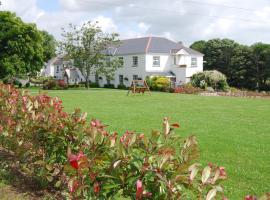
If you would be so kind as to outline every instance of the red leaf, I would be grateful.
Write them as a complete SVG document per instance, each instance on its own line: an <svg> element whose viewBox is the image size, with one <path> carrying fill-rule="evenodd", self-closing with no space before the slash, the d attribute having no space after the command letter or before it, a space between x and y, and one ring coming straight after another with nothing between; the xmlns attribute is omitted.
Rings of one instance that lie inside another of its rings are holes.
<svg viewBox="0 0 270 200"><path fill-rule="evenodd" d="M137 187L136 196L136 200L141 200L142 198L143 192L143 188L142 181L138 180L137 181Z"/></svg>
<svg viewBox="0 0 270 200"><path fill-rule="evenodd" d="M180 128L180 125L177 123L171 124L171 126L175 128Z"/></svg>

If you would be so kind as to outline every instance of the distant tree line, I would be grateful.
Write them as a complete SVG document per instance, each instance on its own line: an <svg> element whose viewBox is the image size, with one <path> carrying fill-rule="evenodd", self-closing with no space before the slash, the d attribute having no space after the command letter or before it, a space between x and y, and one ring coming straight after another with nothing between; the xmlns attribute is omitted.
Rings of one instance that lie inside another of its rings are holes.
<svg viewBox="0 0 270 200"><path fill-rule="evenodd" d="M204 54L204 70L217 70L221 72L227 76L228 81L229 85L234 87L255 90L270 90L270 44L256 43L250 46L240 44L232 40L228 39L213 39L205 41L203 40L194 42L190 47L194 49L199 51Z"/></svg>

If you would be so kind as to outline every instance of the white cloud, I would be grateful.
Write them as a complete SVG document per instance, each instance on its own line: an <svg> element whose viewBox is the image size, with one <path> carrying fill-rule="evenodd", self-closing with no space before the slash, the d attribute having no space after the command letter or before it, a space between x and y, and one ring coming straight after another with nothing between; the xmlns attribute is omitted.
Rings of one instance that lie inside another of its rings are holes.
<svg viewBox="0 0 270 200"><path fill-rule="evenodd" d="M270 20L270 7L267 0L240 0L236 1L232 0L203 0L199 1L175 0L168 1L156 0L113 0L59 0L60 8L58 11L48 12L37 6L36 0L2 0L2 4L1 9L14 11L27 22L36 22L40 28L45 29L54 34L59 40L61 32L61 27L65 26L69 23L78 24L89 20L93 21L98 20L103 30L107 32L119 32L121 38L148 36L151 35L167 37L176 41L182 40L184 43L189 44L196 40L207 39L215 37L227 37L245 43L250 44L259 40L270 43L270 39L269 35L270 29L266 22Z"/></svg>
<svg viewBox="0 0 270 200"><path fill-rule="evenodd" d="M103 31L106 32L110 33L117 32L117 26L116 26L111 18L103 17L105 16L99 16L95 18L94 21L97 21L99 26L100 26Z"/></svg>

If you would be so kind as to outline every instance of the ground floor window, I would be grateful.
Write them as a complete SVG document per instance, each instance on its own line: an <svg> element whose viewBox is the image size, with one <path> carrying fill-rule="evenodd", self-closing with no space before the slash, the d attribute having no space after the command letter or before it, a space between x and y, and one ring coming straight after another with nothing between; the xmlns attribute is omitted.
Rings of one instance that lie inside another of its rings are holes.
<svg viewBox="0 0 270 200"><path fill-rule="evenodd" d="M133 80L138 80L138 75L133 75Z"/></svg>
<svg viewBox="0 0 270 200"><path fill-rule="evenodd" d="M107 77L107 85L110 85L111 84L111 80Z"/></svg>
<svg viewBox="0 0 270 200"><path fill-rule="evenodd" d="M119 83L120 85L124 85L124 79L123 75L119 75Z"/></svg>

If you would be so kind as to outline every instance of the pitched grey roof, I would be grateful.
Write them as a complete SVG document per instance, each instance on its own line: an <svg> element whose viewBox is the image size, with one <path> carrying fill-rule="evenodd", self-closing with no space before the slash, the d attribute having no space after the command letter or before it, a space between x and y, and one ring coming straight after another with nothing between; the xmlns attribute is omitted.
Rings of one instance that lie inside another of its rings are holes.
<svg viewBox="0 0 270 200"><path fill-rule="evenodd" d="M120 41L120 43L118 47L111 47L110 46L106 53L119 55L134 54L157 53L172 53L172 50L179 50L183 49L189 53L189 54L202 55L200 52L194 50L184 46L181 44L162 37L144 37L142 38L137 38L124 40Z"/></svg>
<svg viewBox="0 0 270 200"><path fill-rule="evenodd" d="M55 57L49 60L48 63L48 64L55 65L61 65L63 61L63 58L62 58L58 56L56 57Z"/></svg>

